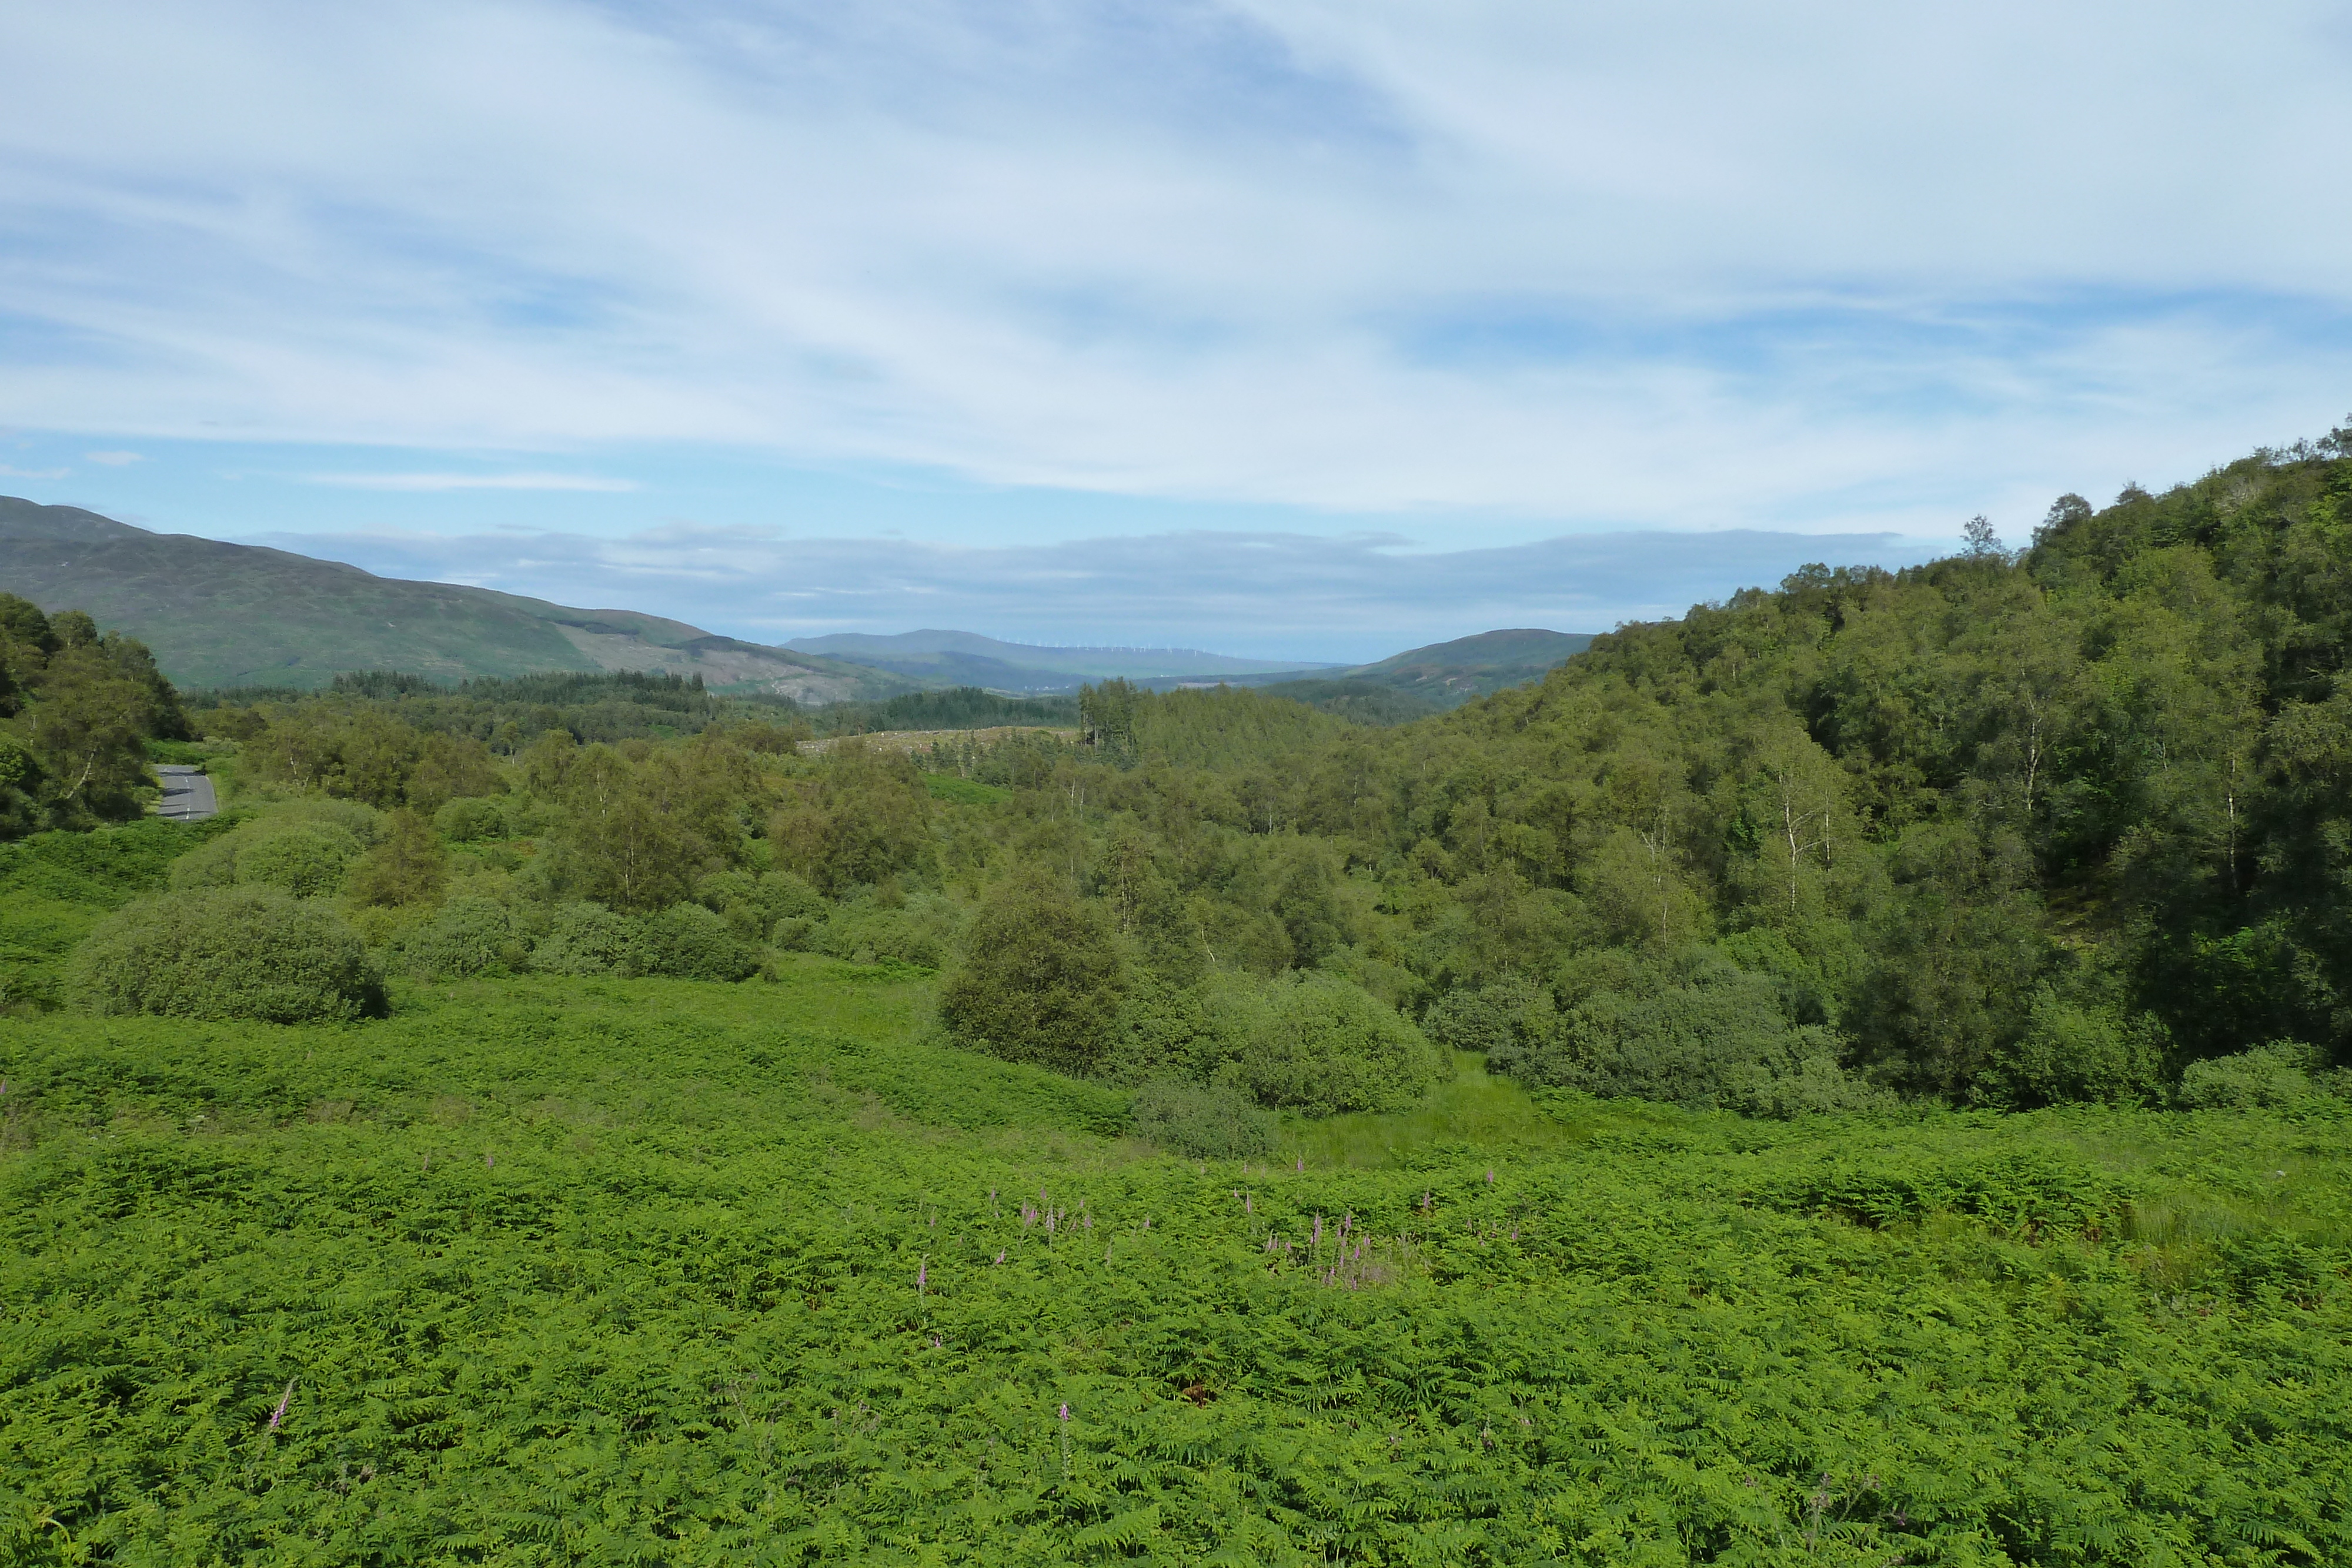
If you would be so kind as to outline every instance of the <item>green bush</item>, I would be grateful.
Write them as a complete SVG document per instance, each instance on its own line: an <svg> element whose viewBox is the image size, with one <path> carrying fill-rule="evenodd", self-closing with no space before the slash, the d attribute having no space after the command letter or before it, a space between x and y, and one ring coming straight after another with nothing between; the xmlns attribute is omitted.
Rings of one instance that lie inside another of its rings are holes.
<svg viewBox="0 0 2352 1568"><path fill-rule="evenodd" d="M1279 1123L1274 1115L1257 1106L1241 1085L1226 1082L1202 1084L1173 1079L1159 1079L1147 1083L1136 1095L1131 1129L1133 1134L1168 1150L1198 1158L1239 1158L1269 1152L1275 1145Z"/></svg>
<svg viewBox="0 0 2352 1568"><path fill-rule="evenodd" d="M2019 1107L2076 1103L2143 1103L2160 1099L2164 1043L2162 1029L2152 1018L2128 1019L2115 1005L2082 1005L2045 987L2038 988L2022 1036L1996 1049L1974 1086L1978 1097L1992 1103Z"/></svg>
<svg viewBox="0 0 2352 1568"><path fill-rule="evenodd" d="M695 900L723 917L747 939L756 942L767 939L782 920L803 919L813 928L831 910L828 902L803 879L790 873L730 870L704 876L694 885Z"/></svg>
<svg viewBox="0 0 2352 1568"><path fill-rule="evenodd" d="M433 827L445 839L452 842L468 842L507 836L506 802L499 797L462 797L447 800L433 813Z"/></svg>
<svg viewBox="0 0 2352 1568"><path fill-rule="evenodd" d="M714 981L740 981L759 971L760 952L734 932L723 918L699 904L681 903L671 905L646 920L643 929L644 973Z"/></svg>
<svg viewBox="0 0 2352 1568"><path fill-rule="evenodd" d="M545 973L578 976L632 976L645 971L646 960L642 924L591 902L562 904L555 912L547 933L539 940L530 956L530 967Z"/></svg>
<svg viewBox="0 0 2352 1568"><path fill-rule="evenodd" d="M254 885L276 887L299 898L325 897L341 891L352 864L382 835L382 819L376 811L354 801L305 800L280 804L180 859L173 867L170 883L176 889Z"/></svg>
<svg viewBox="0 0 2352 1568"><path fill-rule="evenodd" d="M428 923L410 930L399 946L412 971L425 978L452 978L506 972L521 967L530 949L519 938L509 910L493 900L471 895L451 899Z"/></svg>
<svg viewBox="0 0 2352 1568"><path fill-rule="evenodd" d="M1550 991L1518 977L1508 977L1480 987L1450 991L1431 1006L1423 1026L1431 1039L1447 1051L1475 1051L1486 1055L1489 1071L1511 1075L1529 1055L1552 1049L1561 1024Z"/></svg>
<svg viewBox="0 0 2352 1568"><path fill-rule="evenodd" d="M420 814L404 808L391 812L383 837L351 866L345 880L345 893L353 903L385 907L432 905L442 897L447 880L447 852L433 827Z"/></svg>
<svg viewBox="0 0 2352 1568"><path fill-rule="evenodd" d="M100 923L72 956L71 988L84 1007L100 1013L149 1013L205 1019L248 1019L281 1023L355 1019L381 1009L381 985L357 935L328 906L263 886L194 890L129 904Z"/></svg>
<svg viewBox="0 0 2352 1568"><path fill-rule="evenodd" d="M2239 1054L2195 1061L2185 1068L2175 1100L2184 1107L2197 1109L2279 1107L2308 1099L2319 1092L2312 1073L2322 1065L2320 1053L2312 1047L2292 1040L2273 1041Z"/></svg>
<svg viewBox="0 0 2352 1568"><path fill-rule="evenodd" d="M1076 1072L1089 1071L1108 1047L1126 976L1117 942L1102 915L1046 876L1033 873L1003 883L969 929L960 964L940 986L940 1019L958 1042L1006 1058Z"/></svg>
<svg viewBox="0 0 2352 1568"><path fill-rule="evenodd" d="M1770 978L1744 971L1704 949L1674 963L1634 966L1610 977L1615 985L1583 995L1550 1044L1525 1051L1510 1061L1510 1071L1526 1082L1560 1085L1603 1097L1627 1097L1769 1116L1860 1109L1880 1104L1885 1097L1842 1067L1840 1037L1822 1025L1792 1025L1783 1010L1780 989Z"/></svg>
<svg viewBox="0 0 2352 1568"><path fill-rule="evenodd" d="M819 952L859 963L869 963L887 958L927 967L937 967L954 947L962 924L960 911L948 900L933 895L919 895L898 909L860 902L843 906L810 933L803 945Z"/></svg>
<svg viewBox="0 0 2352 1568"><path fill-rule="evenodd" d="M1450 1062L1412 1024L1348 981L1317 972L1302 972L1265 983L1234 980L1211 988L1206 999L1213 1026L1234 1049L1234 1061L1220 1073L1244 1084L1260 1103L1318 1116L1353 1111L1395 1112L1417 1103L1445 1073Z"/></svg>
<svg viewBox="0 0 2352 1568"><path fill-rule="evenodd" d="M1095 1066L1094 1073L1104 1081L1139 1089L1160 1079L1205 1083L1240 1056L1239 1040L1220 1034L1203 1002L1203 988L1175 987L1148 967L1134 973L1129 989L1121 996L1107 1049Z"/></svg>

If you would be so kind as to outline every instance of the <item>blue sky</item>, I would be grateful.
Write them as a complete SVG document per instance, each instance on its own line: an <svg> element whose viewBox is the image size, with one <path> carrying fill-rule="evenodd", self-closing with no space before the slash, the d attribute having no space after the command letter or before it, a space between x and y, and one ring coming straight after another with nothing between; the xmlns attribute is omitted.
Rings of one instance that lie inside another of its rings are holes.
<svg viewBox="0 0 2352 1568"><path fill-rule="evenodd" d="M88 506L155 528L284 544L385 570L660 611L744 636L946 624L1052 641L1154 641L1343 659L1507 622L1593 630L1772 578L1806 559L1920 559L1980 511L2021 539L2057 493L2172 483L2253 447L2322 433L2352 409L2352 204L2338 199L2352 129L2352 15L2339 5L1902 7L1280 0L1210 4L467 4L139 5L93 3L0 15L0 492Z"/></svg>

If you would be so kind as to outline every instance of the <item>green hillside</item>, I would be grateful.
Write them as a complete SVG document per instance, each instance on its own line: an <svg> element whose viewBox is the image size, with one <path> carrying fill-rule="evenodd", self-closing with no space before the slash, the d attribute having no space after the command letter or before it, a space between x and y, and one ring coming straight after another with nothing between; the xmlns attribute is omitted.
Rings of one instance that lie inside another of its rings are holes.
<svg viewBox="0 0 2352 1568"><path fill-rule="evenodd" d="M712 687L769 690L803 702L883 697L924 683L834 660L718 637L682 622L627 611L575 609L473 587L381 578L354 567L262 547L149 532L85 510L0 497L0 586L51 611L79 609L147 643L171 678L185 686L323 686L340 671L396 668L440 681L552 671L635 670L700 674Z"/></svg>
<svg viewBox="0 0 2352 1568"><path fill-rule="evenodd" d="M1531 682L1591 644L1592 635L1536 629L1496 630L1412 650L1333 675L1422 697L1442 709Z"/></svg>

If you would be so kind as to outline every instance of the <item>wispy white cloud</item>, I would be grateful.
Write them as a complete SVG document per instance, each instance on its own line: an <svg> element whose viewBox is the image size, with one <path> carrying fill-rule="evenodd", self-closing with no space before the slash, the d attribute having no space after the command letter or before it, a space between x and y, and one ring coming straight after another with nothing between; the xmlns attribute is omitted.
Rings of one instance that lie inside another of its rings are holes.
<svg viewBox="0 0 2352 1568"><path fill-rule="evenodd" d="M398 492L432 492L491 490L610 493L633 492L640 487L635 481L593 476L529 472L492 474L435 473L316 474L304 476L309 483L361 489Z"/></svg>
<svg viewBox="0 0 2352 1568"><path fill-rule="evenodd" d="M1948 11L1822 0L1766 13L1718 0L1625 9L1515 0L911 0L882 9L740 0L701 5L404 0L373 8L100 0L0 17L16 84L0 107L0 287L11 320L0 420L79 431L576 452L604 443L728 444L817 464L911 464L990 483L1405 513L1438 509L1576 523L1948 532L1955 515L2035 511L2086 472L2158 479L2338 416L2352 381L2352 207L2318 202L2352 133L2352 48L2326 0L2231 12L2169 0L2116 14L2005 0Z"/></svg>
<svg viewBox="0 0 2352 1568"><path fill-rule="evenodd" d="M53 480L68 476L71 471L66 468L37 469L24 469L0 464L0 476L14 478L39 480Z"/></svg>

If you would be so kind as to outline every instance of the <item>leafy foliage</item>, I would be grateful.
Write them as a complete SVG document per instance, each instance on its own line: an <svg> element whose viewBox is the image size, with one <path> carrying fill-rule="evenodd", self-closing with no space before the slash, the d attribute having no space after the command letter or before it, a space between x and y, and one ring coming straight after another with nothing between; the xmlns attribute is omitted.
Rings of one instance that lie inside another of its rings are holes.
<svg viewBox="0 0 2352 1568"><path fill-rule="evenodd" d="M185 738L190 734L178 695L144 644L113 631L102 634L90 615L76 610L49 616L18 595L0 592L0 841L50 827L76 828L130 820L143 810L142 790L154 787L146 750L151 740Z"/></svg>
<svg viewBox="0 0 2352 1568"><path fill-rule="evenodd" d="M1265 1154L1275 1147L1279 1129L1276 1117L1258 1106L1252 1095L1239 1085L1226 1082L1194 1083L1186 1080L1160 1078L1146 1083L1136 1095L1131 1117L1134 1134L1174 1153L1207 1158L1236 1159Z"/></svg>
<svg viewBox="0 0 2352 1568"><path fill-rule="evenodd" d="M0 1008L55 1008L65 998L65 965L71 949L110 910L163 887L176 860L236 826L230 819L187 825L149 821L100 832L50 831L0 847Z"/></svg>
<svg viewBox="0 0 2352 1568"><path fill-rule="evenodd" d="M759 950L738 935L722 918L698 904L680 902L645 921L641 941L646 973L703 980L731 981L747 978L760 968Z"/></svg>
<svg viewBox="0 0 2352 1568"><path fill-rule="evenodd" d="M381 818L372 810L355 803L304 800L237 823L233 830L175 862L171 870L172 886L181 890L242 885L269 886L302 898L327 896L341 891L347 874L382 831Z"/></svg>
<svg viewBox="0 0 2352 1568"><path fill-rule="evenodd" d="M277 1023L354 1019L381 1006L379 982L358 937L327 907L262 885L194 891L133 903L101 920L73 954L70 976L74 993L92 1012L121 1014L148 1013L198 1019L255 1019Z"/></svg>
<svg viewBox="0 0 2352 1568"><path fill-rule="evenodd" d="M1106 1051L1124 977L1121 958L1107 922L1049 878L1034 875L1011 883L973 920L961 963L940 986L940 1019L955 1036L1002 1058L1080 1071L1093 1066Z"/></svg>
<svg viewBox="0 0 2352 1568"><path fill-rule="evenodd" d="M564 904L554 911L549 929L531 952L531 967L545 973L575 976L631 976L644 972L646 965L641 928L636 922L592 903L583 901Z"/></svg>
<svg viewBox="0 0 2352 1568"><path fill-rule="evenodd" d="M1414 1026L1343 979L1316 973L1297 973L1268 985L1243 982L1220 985L1210 991L1213 1027L1233 1045L1235 1056L1228 1070L1264 1103L1316 1116L1349 1111L1396 1111L1416 1103L1444 1073L1445 1062Z"/></svg>
<svg viewBox="0 0 2352 1568"><path fill-rule="evenodd" d="M411 928L403 936L401 946L410 970L420 977L437 979L459 977L518 968L528 951L507 907L492 900L478 896L460 896L441 906L425 924Z"/></svg>
<svg viewBox="0 0 2352 1568"><path fill-rule="evenodd" d="M0 1472L11 1561L247 1559L301 1549L337 1561L828 1562L1412 1562L1441 1547L1461 1563L1911 1561L2076 1565L2338 1561L2350 1552L2352 1210L2340 1127L2252 1112L1949 1113L1773 1124L1557 1095L1515 1144L1439 1128L1371 1166L1289 1158L1291 1127L1264 1165L1153 1157L1114 1141L1127 1099L1071 1079L924 1042L919 984L807 957L771 988L653 980L490 980L412 994L364 1030L74 1018L0 1021L8 1148L0 1155Z"/></svg>

